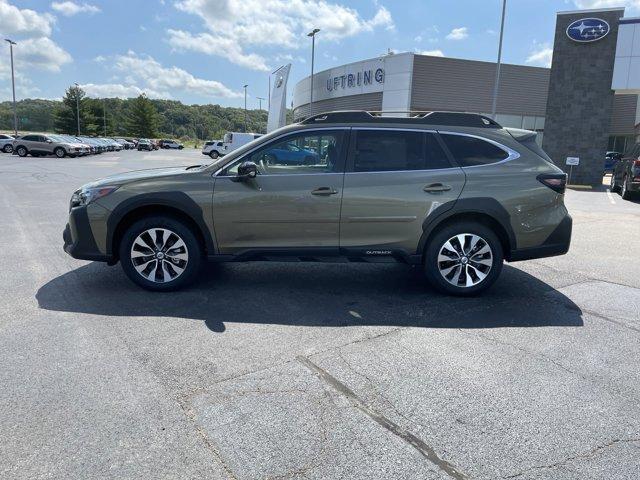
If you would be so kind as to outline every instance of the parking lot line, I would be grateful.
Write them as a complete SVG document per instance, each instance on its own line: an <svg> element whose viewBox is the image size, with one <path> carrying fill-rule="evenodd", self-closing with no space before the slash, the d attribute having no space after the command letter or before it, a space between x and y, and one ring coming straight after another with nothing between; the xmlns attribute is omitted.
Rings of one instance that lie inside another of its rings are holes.
<svg viewBox="0 0 640 480"><path fill-rule="evenodd" d="M611 204L616 204L616 202L612 194L610 189L608 188L607 187L606 192L608 197Z"/></svg>

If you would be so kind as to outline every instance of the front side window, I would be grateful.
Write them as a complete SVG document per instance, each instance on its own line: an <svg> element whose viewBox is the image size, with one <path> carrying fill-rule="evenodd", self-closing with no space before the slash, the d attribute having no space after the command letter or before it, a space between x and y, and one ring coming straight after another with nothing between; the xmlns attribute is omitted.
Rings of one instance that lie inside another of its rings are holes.
<svg viewBox="0 0 640 480"><path fill-rule="evenodd" d="M344 135L343 131L317 131L313 132L293 134L284 139L273 142L243 157L234 163L227 171L226 175L235 175L239 164L245 161L253 161L258 167L259 174L266 175L293 174L337 173L342 171L341 160L341 154Z"/></svg>
<svg viewBox="0 0 640 480"><path fill-rule="evenodd" d="M441 137L452 155L461 167L486 165L498 162L506 159L510 155L505 150L483 139L461 135L447 134L441 134Z"/></svg>
<svg viewBox="0 0 640 480"><path fill-rule="evenodd" d="M446 155L435 136L430 133L414 131L372 130L358 130L356 136L353 172L405 171L438 169L451 167Z"/></svg>

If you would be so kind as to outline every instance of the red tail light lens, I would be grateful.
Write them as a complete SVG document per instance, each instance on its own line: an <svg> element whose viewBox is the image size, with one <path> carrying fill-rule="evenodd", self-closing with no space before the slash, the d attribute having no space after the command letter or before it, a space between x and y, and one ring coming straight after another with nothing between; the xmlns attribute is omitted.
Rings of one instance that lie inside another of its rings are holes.
<svg viewBox="0 0 640 480"><path fill-rule="evenodd" d="M555 191L561 194L565 192L567 181L567 174L562 173L560 174L541 174L537 176L538 181Z"/></svg>
<svg viewBox="0 0 640 480"><path fill-rule="evenodd" d="M636 160L634 160L634 167L640 167L640 158Z"/></svg>

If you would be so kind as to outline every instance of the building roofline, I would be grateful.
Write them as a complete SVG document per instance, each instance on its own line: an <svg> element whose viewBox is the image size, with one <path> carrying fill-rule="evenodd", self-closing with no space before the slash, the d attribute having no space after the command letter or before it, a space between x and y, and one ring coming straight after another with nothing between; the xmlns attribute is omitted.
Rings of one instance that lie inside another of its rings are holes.
<svg viewBox="0 0 640 480"><path fill-rule="evenodd" d="M626 7L615 7L611 8L588 9L581 10L563 11L561 11L557 12L557 16L558 15L577 14L582 13L588 13L605 12L624 11Z"/></svg>

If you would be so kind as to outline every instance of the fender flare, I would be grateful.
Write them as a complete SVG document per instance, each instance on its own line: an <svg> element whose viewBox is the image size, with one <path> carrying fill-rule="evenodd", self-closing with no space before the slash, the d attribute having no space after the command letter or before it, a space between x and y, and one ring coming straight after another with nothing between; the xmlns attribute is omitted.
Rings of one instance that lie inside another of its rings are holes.
<svg viewBox="0 0 640 480"><path fill-rule="evenodd" d="M498 201L493 198L487 197L476 197L474 198L467 198L451 201L437 207L424 221L422 227L423 231L417 247L416 254L422 256L428 239L438 226L450 218L462 214L479 214L491 217L494 220L502 227L507 238L508 248L504 253L506 259L510 256L510 252L515 250L517 246L516 236L511 225L510 216L508 212Z"/></svg>
<svg viewBox="0 0 640 480"><path fill-rule="evenodd" d="M204 219L202 208L190 197L186 193L178 191L168 191L166 192L154 192L141 194L127 199L122 202L112 211L107 220L107 235L106 244L107 254L113 254L112 249L115 234L120 223L125 216L134 210L145 207L167 207L179 211L190 219L198 228L204 240L206 249L210 254L215 253L215 243Z"/></svg>

